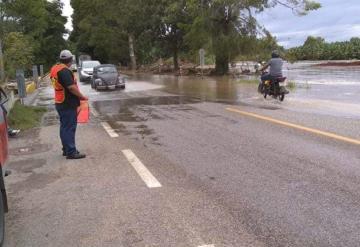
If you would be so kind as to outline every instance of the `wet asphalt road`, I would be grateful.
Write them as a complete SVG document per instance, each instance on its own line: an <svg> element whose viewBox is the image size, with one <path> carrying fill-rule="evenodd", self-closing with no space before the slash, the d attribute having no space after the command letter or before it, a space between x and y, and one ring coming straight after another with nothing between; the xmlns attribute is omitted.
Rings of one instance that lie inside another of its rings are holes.
<svg viewBox="0 0 360 247"><path fill-rule="evenodd" d="M91 123L79 129L78 139L79 145L88 154L88 158L77 163L68 163L60 156L52 155L60 148L54 144L47 144L48 149L39 157L15 160L9 165L15 170L9 181L10 201L14 206L8 217L8 246L75 246L176 247L195 246L217 247L262 246L271 247L286 246L297 247L312 246L321 247L360 246L360 146L348 140L360 140L360 107L351 100L338 100L331 97L314 97L304 101L300 96L306 91L293 92L282 104L272 99L265 100L256 93L256 85L235 83L229 80L178 78L165 76L139 77L129 80L126 90L96 92L87 84L81 84L82 91L89 96L93 115ZM161 188L149 189L120 152L125 149L131 149L161 184ZM48 125L41 130L38 136L28 136L29 147L57 139L57 126ZM338 139L272 122L273 119L336 134ZM107 123L116 135L113 139L104 130L101 123ZM228 110L229 108L263 117L262 119ZM24 146L20 138L13 145ZM338 136L350 138L345 140L339 140Z"/></svg>
<svg viewBox="0 0 360 247"><path fill-rule="evenodd" d="M227 107L258 114L316 129L330 132L356 139L360 138L359 112L356 108L348 112L341 106L342 102L331 101L336 107L327 111L328 104L320 101L318 111L304 107L303 102L291 99L281 104L273 100L264 100L256 94L254 85L234 85L210 82L203 82L199 85L190 85L177 81L164 82L164 87L159 89L158 77L153 84L137 81L129 82L125 92L112 92L90 93L91 100L102 121L107 121L117 133L143 147L139 152L151 153L150 157L159 156L171 162L172 166L160 165L153 167L153 173L159 174L165 184L177 179L176 171L180 170L198 183L202 191L231 215L231 220L222 224L236 224L264 246L350 246L360 246L360 158L359 145L349 143L238 114L227 111ZM213 238L225 239L230 243L237 243L242 234L226 234L220 227ZM321 105L325 111L321 113Z"/></svg>

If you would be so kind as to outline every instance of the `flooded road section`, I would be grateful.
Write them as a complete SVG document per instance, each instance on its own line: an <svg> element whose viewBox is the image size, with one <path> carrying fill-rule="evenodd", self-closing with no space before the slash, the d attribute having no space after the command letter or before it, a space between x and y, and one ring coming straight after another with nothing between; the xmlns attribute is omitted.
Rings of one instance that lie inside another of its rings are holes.
<svg viewBox="0 0 360 247"><path fill-rule="evenodd" d="M358 147L301 131L291 129L255 119L227 113L225 107L232 105L247 111L274 117L289 117L288 121L324 130L329 126L329 131L340 134L347 124L349 132L343 135L355 138L354 133L359 133L356 120L359 116L354 102L325 97L324 90L317 92L312 90L320 85L308 88L298 88L282 103L273 99L265 99L256 92L257 82L246 83L234 78L213 78L158 76L139 76L129 81L126 90L118 92L118 98L113 98L109 94L107 100L93 100L93 106L100 114L100 121L106 121L117 132L121 134L119 140L125 143L129 138L140 154L145 151L165 159L164 165L156 169L157 165L151 164L152 171L160 176L164 188L174 185L174 181L180 182L175 188L190 188L181 182L186 178L215 202L222 205L222 211L230 215L222 227L218 227L210 242L218 243L214 246L241 246L240 234L236 231L229 237L223 229L240 228L264 244L255 246L292 246L297 247L310 246L353 247L360 241L357 224L360 220L359 201L359 165ZM299 92L310 92L316 95L324 95L324 99L299 97ZM151 90L141 90L144 84L159 86ZM298 114L299 111L321 113L321 116L314 114ZM147 155L142 155L144 162L150 163ZM352 117L348 123L340 116ZM108 92L95 92L103 97ZM201 214L205 220L210 215Z"/></svg>
<svg viewBox="0 0 360 247"><path fill-rule="evenodd" d="M318 66L321 64L326 64L328 61L304 61L291 64L292 63L285 63L283 69L284 76L288 77L289 80L298 82L299 83L317 84L328 85L360 85L360 66ZM334 62L340 62L344 63L345 61L331 61Z"/></svg>
<svg viewBox="0 0 360 247"><path fill-rule="evenodd" d="M224 218L225 222L211 238L215 246L241 246L240 236L236 230L230 237L222 229L230 229L238 227L264 244L255 246L290 246L299 247L308 246L351 247L360 242L357 225L360 221L359 196L359 179L360 175L358 146L338 140L271 122L230 113L225 110L229 106L241 110L336 134L360 140L359 122L360 116L359 85L333 84L299 84L283 102L271 98L265 99L257 93L257 82L248 78L237 78L225 77L213 78L139 75L129 79L125 91L99 92L91 91L90 99L93 107L99 114L98 120L109 124L112 129L119 134L119 142L129 142L128 146L135 147L138 154L157 176L164 187L184 188L188 195L189 183L210 197L212 201L222 206L222 211L231 216ZM166 161L160 167L156 161L151 164L149 154ZM209 215L202 214L203 219L208 219ZM184 184L185 178L190 180Z"/></svg>
<svg viewBox="0 0 360 247"><path fill-rule="evenodd" d="M192 111L190 104L194 104L202 102L198 99L185 96L153 96L151 97L144 97L130 98L113 101L98 101L93 103L94 108L101 113L102 120L107 121L112 127L116 131L130 137L135 140L142 140L145 146L148 144L161 145L158 141L159 137L156 135L155 131L148 126L150 120L157 121L169 120L173 118L170 113L168 114L162 114L162 109L172 112L173 111Z"/></svg>
<svg viewBox="0 0 360 247"><path fill-rule="evenodd" d="M280 108L298 112L305 112L335 116L353 118L360 118L360 83L350 84L337 84L330 80L328 84L310 84L296 83L290 90L290 94L286 96L285 101L281 103L276 100L270 99L265 99L257 93L257 85L258 77L242 77L238 78L226 77L214 77L210 78L192 77L177 77L164 75L160 76L155 75L153 76L140 76L133 78L134 82L138 81L146 81L155 85L162 86L162 91L170 94L187 96L195 98L205 102L214 102L239 105L245 104L246 105L263 108ZM301 69L297 70L301 75ZM359 68L356 73L360 73ZM327 75L324 71L322 72Z"/></svg>

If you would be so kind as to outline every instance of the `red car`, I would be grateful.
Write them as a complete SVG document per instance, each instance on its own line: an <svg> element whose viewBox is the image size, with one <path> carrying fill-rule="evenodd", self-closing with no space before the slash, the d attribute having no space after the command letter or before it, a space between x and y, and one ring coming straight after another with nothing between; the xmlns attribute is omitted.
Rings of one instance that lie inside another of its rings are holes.
<svg viewBox="0 0 360 247"><path fill-rule="evenodd" d="M0 187L1 191L0 202L0 246L3 246L5 229L4 214L8 211L7 198L5 187L4 178L5 172L4 165L7 159L8 155L8 142L7 121L6 117L7 113L5 107L4 109L4 105L8 100L8 99L4 91L0 87Z"/></svg>

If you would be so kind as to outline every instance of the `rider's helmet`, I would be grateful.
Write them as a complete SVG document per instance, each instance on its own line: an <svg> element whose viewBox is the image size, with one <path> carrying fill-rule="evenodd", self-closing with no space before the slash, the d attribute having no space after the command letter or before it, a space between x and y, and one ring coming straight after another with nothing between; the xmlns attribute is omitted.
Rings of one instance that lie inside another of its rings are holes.
<svg viewBox="0 0 360 247"><path fill-rule="evenodd" d="M278 51L279 50L276 50L272 51L272 55L271 53L272 58L279 58L280 56L280 55Z"/></svg>

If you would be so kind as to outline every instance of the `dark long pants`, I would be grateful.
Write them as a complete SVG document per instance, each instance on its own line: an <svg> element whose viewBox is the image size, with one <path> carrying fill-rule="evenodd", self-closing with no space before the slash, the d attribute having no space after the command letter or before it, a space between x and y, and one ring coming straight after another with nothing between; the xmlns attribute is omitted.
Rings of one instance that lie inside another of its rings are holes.
<svg viewBox="0 0 360 247"><path fill-rule="evenodd" d="M69 108L65 109L60 107L56 107L58 113L60 118L60 136L63 148L63 151L65 155L71 155L77 152L75 141L75 137L77 125L77 109Z"/></svg>

